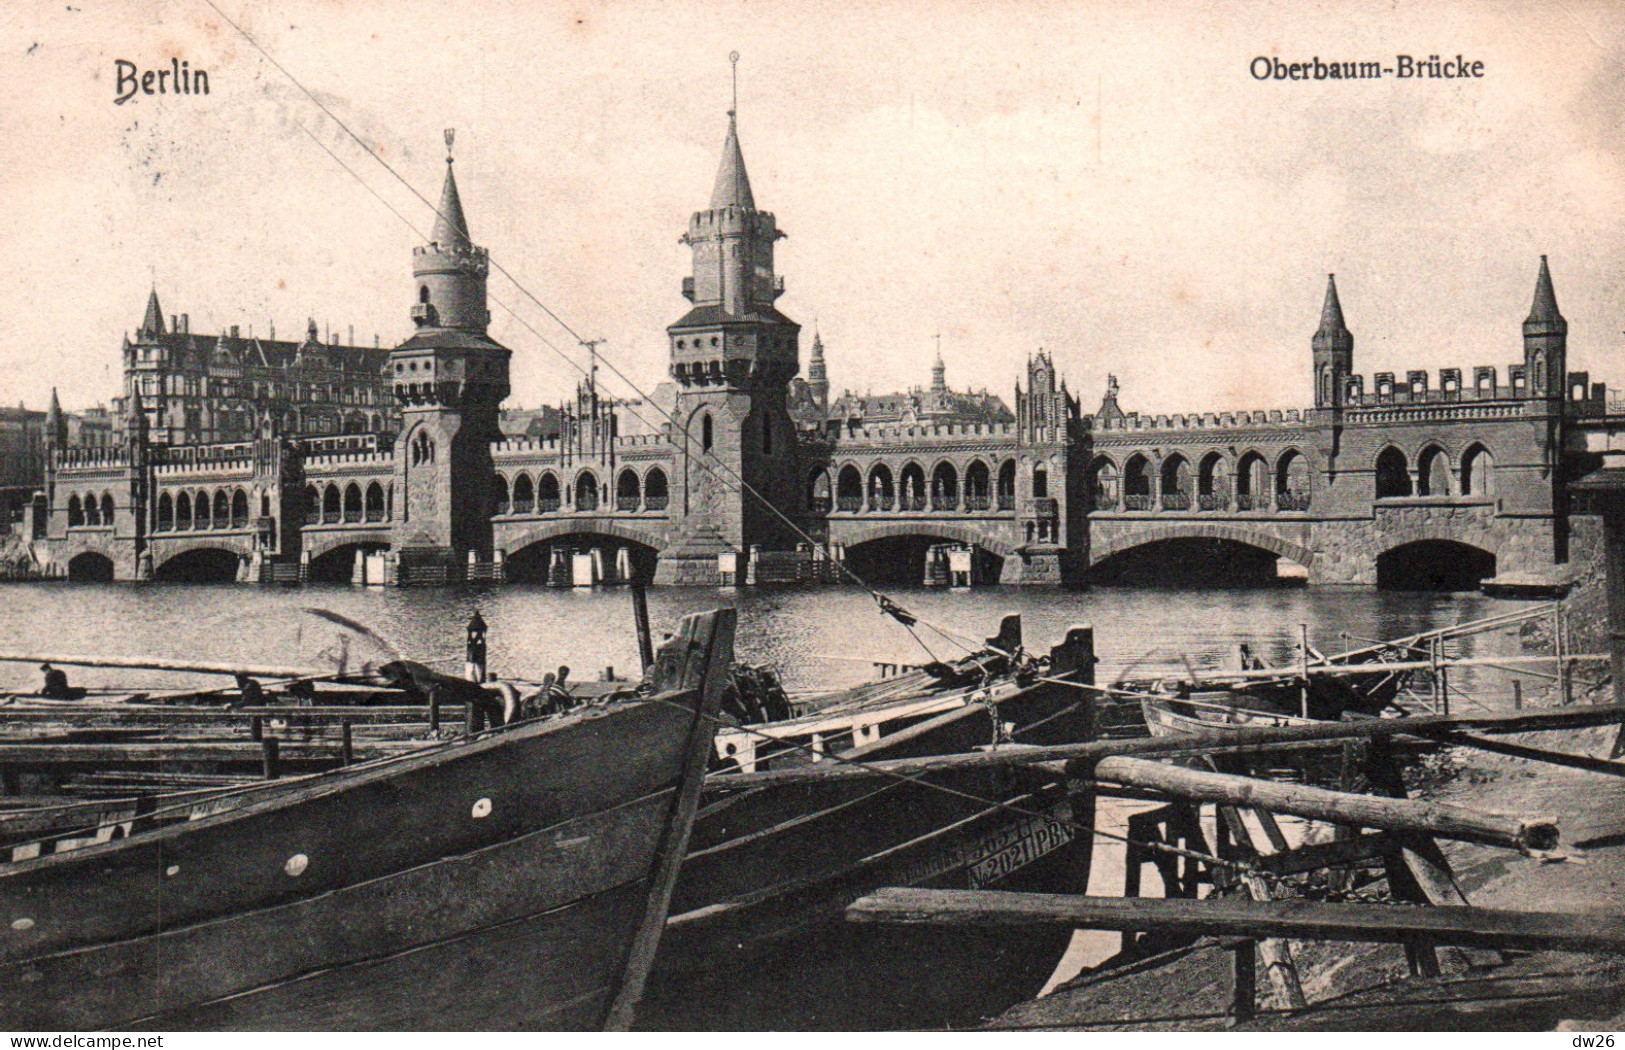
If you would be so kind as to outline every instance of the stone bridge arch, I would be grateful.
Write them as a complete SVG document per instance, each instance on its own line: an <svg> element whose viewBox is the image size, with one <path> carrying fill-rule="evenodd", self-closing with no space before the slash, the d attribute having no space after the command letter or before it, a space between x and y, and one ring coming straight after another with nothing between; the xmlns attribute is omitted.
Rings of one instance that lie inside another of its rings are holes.
<svg viewBox="0 0 1625 1050"><path fill-rule="evenodd" d="M391 548L393 538L390 529L338 533L309 540L304 547L313 561L343 547L360 546Z"/></svg>
<svg viewBox="0 0 1625 1050"><path fill-rule="evenodd" d="M594 518L565 518L556 521L530 527L513 534L498 533L496 544L510 555L527 547L569 535L596 535L644 545L658 551L666 545L665 535L619 521Z"/></svg>
<svg viewBox="0 0 1625 1050"><path fill-rule="evenodd" d="M925 537L962 543L978 547L1001 558L1007 558L1015 554L1015 548L1010 544L986 532L962 525L924 519L916 521L909 521L872 525L832 534L832 538L850 548L873 541L902 537Z"/></svg>
<svg viewBox="0 0 1625 1050"><path fill-rule="evenodd" d="M1114 555L1155 542L1184 539L1213 539L1226 540L1258 548L1288 559L1307 569L1311 568L1315 552L1300 544L1263 530L1225 523L1191 522L1169 522L1150 524L1108 538L1091 545L1091 563L1098 563Z"/></svg>

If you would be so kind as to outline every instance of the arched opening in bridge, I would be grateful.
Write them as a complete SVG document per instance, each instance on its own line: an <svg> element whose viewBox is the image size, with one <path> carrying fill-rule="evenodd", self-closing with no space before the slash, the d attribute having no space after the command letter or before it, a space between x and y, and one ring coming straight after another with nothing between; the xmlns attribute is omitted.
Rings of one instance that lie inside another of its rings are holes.
<svg viewBox="0 0 1625 1050"><path fill-rule="evenodd" d="M339 490L335 485L329 484L326 488L323 496L322 513L322 522L328 524L334 524L340 522L341 508L341 499Z"/></svg>
<svg viewBox="0 0 1625 1050"><path fill-rule="evenodd" d="M619 474L616 485L616 510L623 512L634 512L639 509L641 502L641 481L635 470L626 467Z"/></svg>
<svg viewBox="0 0 1625 1050"><path fill-rule="evenodd" d="M1449 461L1445 454L1438 446L1428 445L1418 457L1417 482L1417 494L1421 496L1447 496L1451 494Z"/></svg>
<svg viewBox="0 0 1625 1050"><path fill-rule="evenodd" d="M1446 540L1425 540L1402 545L1381 554L1377 560L1377 586L1381 590L1447 592L1477 590L1483 580L1496 575L1496 558L1494 554L1464 543Z"/></svg>
<svg viewBox="0 0 1625 1050"><path fill-rule="evenodd" d="M1161 470L1161 504L1164 510L1188 510L1190 506L1190 468L1188 460L1182 455L1177 453L1169 455L1164 461Z"/></svg>
<svg viewBox="0 0 1625 1050"><path fill-rule="evenodd" d="M578 476L575 486L574 500L575 508L578 512L591 512L597 510L599 490L596 476L590 472L584 472Z"/></svg>
<svg viewBox="0 0 1625 1050"><path fill-rule="evenodd" d="M557 477L552 472L543 472L536 481L534 513L551 513L559 510L561 505L561 486ZM521 510L517 504L518 496L516 483L516 513L528 513L529 511Z"/></svg>
<svg viewBox="0 0 1625 1050"><path fill-rule="evenodd" d="M1000 511L1015 509L1016 472L1016 464L1014 459L1007 459L1001 466L998 474L997 485L997 506Z"/></svg>
<svg viewBox="0 0 1625 1050"><path fill-rule="evenodd" d="M1302 573L1283 572L1296 564L1268 550L1238 541L1223 538L1189 537L1153 541L1118 552L1094 564L1088 574L1090 583L1107 586L1197 589L1263 587L1302 582Z"/></svg>
<svg viewBox="0 0 1625 1050"><path fill-rule="evenodd" d="M1494 471L1494 461L1492 455L1483 445L1475 443L1469 447L1463 455L1460 474L1461 491L1463 495L1488 498L1495 496Z"/></svg>
<svg viewBox="0 0 1625 1050"><path fill-rule="evenodd" d="M824 468L818 467L811 471L808 478L807 498L810 511L815 514L826 514L833 509L832 490L828 473Z"/></svg>
<svg viewBox="0 0 1625 1050"><path fill-rule="evenodd" d="M1392 445L1384 448L1377 458L1375 469L1375 496L1379 499L1384 498L1407 497L1412 495L1412 482L1405 455Z"/></svg>
<svg viewBox="0 0 1625 1050"><path fill-rule="evenodd" d="M516 514L530 514L535 512L535 493L531 478L526 473L520 473L514 481L512 493L512 511ZM554 478L554 485L556 490L558 484ZM553 475L546 475L548 479Z"/></svg>
<svg viewBox="0 0 1625 1050"><path fill-rule="evenodd" d="M155 527L157 531L171 531L174 526L174 501L168 492L160 494L157 505L157 511Z"/></svg>
<svg viewBox="0 0 1625 1050"><path fill-rule="evenodd" d="M176 497L175 508L175 526L177 530L190 530L193 524L191 499L188 493L182 492Z"/></svg>
<svg viewBox="0 0 1625 1050"><path fill-rule="evenodd" d="M115 524L115 507L113 498L109 493L104 493L101 498L101 511L102 523L107 526L111 526Z"/></svg>
<svg viewBox="0 0 1625 1050"><path fill-rule="evenodd" d="M1228 489L1227 466L1223 456L1218 451L1210 451L1201 459L1198 471L1197 486L1198 507L1202 510L1228 509Z"/></svg>
<svg viewBox="0 0 1625 1050"><path fill-rule="evenodd" d="M990 490L991 476L988 466L980 460L973 460L966 469L964 480L964 492L965 510L970 511L984 511L990 508Z"/></svg>
<svg viewBox="0 0 1625 1050"><path fill-rule="evenodd" d="M230 583L236 581L240 560L238 555L231 551L218 548L200 548L181 553L160 564L154 572L154 579L163 582L188 583Z"/></svg>
<svg viewBox="0 0 1625 1050"><path fill-rule="evenodd" d="M500 473L496 473L494 480L492 495L492 512L496 515L505 515L509 513L511 508L509 483L507 477Z"/></svg>
<svg viewBox="0 0 1625 1050"><path fill-rule="evenodd" d="M1268 467L1263 457L1255 451L1249 451L1243 455L1238 463L1235 479L1236 510L1241 511L1267 509L1269 497Z"/></svg>
<svg viewBox="0 0 1625 1050"><path fill-rule="evenodd" d="M83 552L70 560L68 564L68 580L75 582L111 582L114 578L114 564L111 559L102 554L94 552Z"/></svg>
<svg viewBox="0 0 1625 1050"><path fill-rule="evenodd" d="M653 579L659 552L653 547L623 538L595 533L572 533L529 544L506 554L504 572L507 582L567 587L577 584L583 570L590 571L593 583L624 583L633 575L645 580ZM578 568L577 556L587 560Z"/></svg>
<svg viewBox="0 0 1625 1050"><path fill-rule="evenodd" d="M887 587L918 587L925 583L928 557L933 547L969 545L948 537L913 534L880 538L860 543L846 548L846 567L867 583ZM1004 559L979 547L972 547L972 584L991 584L999 581Z"/></svg>
<svg viewBox="0 0 1625 1050"><path fill-rule="evenodd" d="M931 486L931 507L933 511L950 512L958 509L958 480L957 471L951 463L945 461L938 464L933 471Z"/></svg>
<svg viewBox="0 0 1625 1050"><path fill-rule="evenodd" d="M234 529L247 528L249 513L249 503L247 495L243 489L239 488L234 491L231 501L231 524Z"/></svg>
<svg viewBox="0 0 1625 1050"><path fill-rule="evenodd" d="M211 500L208 493L201 491L195 494L193 507L194 517L194 528L198 530L206 530L212 528L211 509Z"/></svg>
<svg viewBox="0 0 1625 1050"><path fill-rule="evenodd" d="M345 487L343 498L343 519L346 524L361 523L363 512L363 496L360 488L356 483L352 482Z"/></svg>
<svg viewBox="0 0 1625 1050"><path fill-rule="evenodd" d="M98 499L93 493L85 497L83 508L83 524L94 527L101 524L99 504Z"/></svg>
<svg viewBox="0 0 1625 1050"><path fill-rule="evenodd" d="M669 494L667 478L663 470L657 466L650 469L644 479L644 509L650 511L661 511L667 509L669 501Z"/></svg>
<svg viewBox="0 0 1625 1050"><path fill-rule="evenodd" d="M1285 511L1303 511L1310 508L1311 480L1308 459L1297 450L1287 450L1277 461L1275 490L1278 509Z"/></svg>
<svg viewBox="0 0 1625 1050"><path fill-rule="evenodd" d="M869 506L871 510L888 511L893 509L895 501L894 479L888 466L881 462L872 468L869 475Z"/></svg>
<svg viewBox="0 0 1625 1050"><path fill-rule="evenodd" d="M331 583L348 584L354 581L357 553L373 554L386 550L388 545L378 543L343 544L314 558L309 562L307 580L313 583Z"/></svg>
<svg viewBox="0 0 1625 1050"><path fill-rule="evenodd" d="M1136 453L1126 462L1123 473L1123 489L1125 510L1150 510L1151 484L1149 460L1142 454Z"/></svg>
<svg viewBox="0 0 1625 1050"><path fill-rule="evenodd" d="M1116 466L1109 457L1099 456L1090 465L1088 479L1091 509L1104 511L1115 510L1118 502L1118 488L1119 482Z"/></svg>
<svg viewBox="0 0 1625 1050"><path fill-rule="evenodd" d="M387 517L386 496L383 487L375 481L368 484L365 494L365 521L372 523L382 522Z"/></svg>
<svg viewBox="0 0 1625 1050"><path fill-rule="evenodd" d="M916 511L925 510L925 477L923 468L917 463L910 462L904 466L900 478L899 510Z"/></svg>
<svg viewBox="0 0 1625 1050"><path fill-rule="evenodd" d="M849 464L842 467L837 476L836 495L836 509L845 512L855 512L861 510L863 498L862 477L857 467Z"/></svg>

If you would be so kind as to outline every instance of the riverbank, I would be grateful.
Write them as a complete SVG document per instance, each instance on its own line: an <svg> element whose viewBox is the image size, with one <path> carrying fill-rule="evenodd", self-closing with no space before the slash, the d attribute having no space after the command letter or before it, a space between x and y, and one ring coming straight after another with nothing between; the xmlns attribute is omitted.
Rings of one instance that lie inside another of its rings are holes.
<svg viewBox="0 0 1625 1050"><path fill-rule="evenodd" d="M1231 1026L1227 1016L1232 986L1230 953L1213 940L1116 970L1087 971L1043 999L1012 1008L990 1027L1146 1031L1258 1030L1497 1031L1598 1030L1625 1026L1625 967L1618 958L1566 952L1508 953L1496 964L1493 953L1440 949L1441 976L1429 979L1410 977L1401 946L1295 941L1291 946L1311 1009L1294 1014L1284 1011L1261 980L1259 1018L1245 1025ZM1441 843L1469 900L1483 907L1548 911L1617 911L1625 897L1625 778L1463 749L1450 749L1429 763L1431 774L1413 795L1492 811L1556 817L1563 832L1563 860L1549 860L1466 843ZM1609 727L1508 739L1552 750L1607 759L1620 729Z"/></svg>

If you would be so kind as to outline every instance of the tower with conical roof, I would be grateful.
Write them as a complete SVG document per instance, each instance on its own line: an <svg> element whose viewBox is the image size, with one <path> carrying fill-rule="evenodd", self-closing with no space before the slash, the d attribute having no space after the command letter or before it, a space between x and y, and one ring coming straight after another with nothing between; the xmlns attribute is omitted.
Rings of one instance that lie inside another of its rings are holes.
<svg viewBox="0 0 1625 1050"><path fill-rule="evenodd" d="M1542 254L1531 311L1523 324L1525 371L1530 397L1561 398L1566 387L1566 349L1567 321L1559 312L1546 256Z"/></svg>
<svg viewBox="0 0 1625 1050"><path fill-rule="evenodd" d="M459 578L471 552L481 561L490 559L492 534L489 513L494 482L491 445L501 438L498 412L509 391L509 350L489 338L486 284L489 264L486 250L472 242L457 186L450 152L454 135L448 130L445 180L430 244L414 248L415 293L411 313L417 332L390 352L388 367L394 396L403 416L395 455L396 491L395 549L400 552L403 576L426 579Z"/></svg>
<svg viewBox="0 0 1625 1050"><path fill-rule="evenodd" d="M794 428L785 405L789 382L798 373L798 326L774 307L784 285L774 270L774 245L782 235L772 213L757 209L740 145L736 108L728 112L728 129L709 207L692 215L683 241L692 251L692 275L683 281L683 293L693 307L668 329L671 371L677 389L673 439L681 451L676 462L678 490L673 493L674 545L662 554L657 575L661 582L704 582L715 577L717 553L745 553L753 544L769 549L793 548L796 537L780 517L801 514Z"/></svg>
<svg viewBox="0 0 1625 1050"><path fill-rule="evenodd" d="M824 348L820 335L815 329L815 335L811 349L807 373L808 391L819 408L821 416L827 416L830 390Z"/></svg>
<svg viewBox="0 0 1625 1050"><path fill-rule="evenodd" d="M1345 322L1333 274L1328 274L1327 289L1319 326L1312 339L1316 408L1334 408L1343 406L1346 392L1346 380L1353 372L1353 337Z"/></svg>

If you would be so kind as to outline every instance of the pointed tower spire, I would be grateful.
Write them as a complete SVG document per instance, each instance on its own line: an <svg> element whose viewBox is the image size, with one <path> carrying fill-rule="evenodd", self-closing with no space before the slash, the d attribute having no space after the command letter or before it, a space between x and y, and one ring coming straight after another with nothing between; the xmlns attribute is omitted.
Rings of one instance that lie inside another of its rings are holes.
<svg viewBox="0 0 1625 1050"><path fill-rule="evenodd" d="M446 129L445 136L447 147L447 170L431 240L444 248L472 248L472 241L461 203L454 175L452 149L456 129Z"/></svg>
<svg viewBox="0 0 1625 1050"><path fill-rule="evenodd" d="M163 316L157 295L155 287L150 292L143 321L138 335L147 338L165 335Z"/></svg>
<svg viewBox="0 0 1625 1050"><path fill-rule="evenodd" d="M1333 274L1328 274L1327 290L1319 326L1312 338L1315 380L1315 403L1317 408L1334 408L1342 405L1346 394L1346 379L1354 371L1352 358L1354 339L1346 325Z"/></svg>
<svg viewBox="0 0 1625 1050"><path fill-rule="evenodd" d="M65 421L59 401L57 388L53 386L45 426L45 439L59 449L67 444L67 434Z"/></svg>
<svg viewBox="0 0 1625 1050"><path fill-rule="evenodd" d="M728 131L710 205L713 210L732 207L748 211L756 209L737 133L736 114L730 111Z"/></svg>
<svg viewBox="0 0 1625 1050"><path fill-rule="evenodd" d="M1525 322L1526 327L1533 324L1545 326L1561 324L1566 328L1566 322L1559 311L1555 298L1555 294L1546 255L1542 255L1531 311Z"/></svg>
<svg viewBox="0 0 1625 1050"><path fill-rule="evenodd" d="M1335 282L1335 274L1328 274L1327 290L1320 322L1319 334L1329 335L1348 332L1346 326Z"/></svg>

